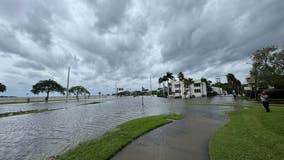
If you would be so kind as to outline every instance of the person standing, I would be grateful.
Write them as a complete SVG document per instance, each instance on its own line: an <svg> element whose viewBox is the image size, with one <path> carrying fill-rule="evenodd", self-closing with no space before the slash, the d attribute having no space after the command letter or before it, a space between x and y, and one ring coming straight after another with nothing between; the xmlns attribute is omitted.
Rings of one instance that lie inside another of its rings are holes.
<svg viewBox="0 0 284 160"><path fill-rule="evenodd" d="M266 112L270 112L269 104L267 92L266 91L262 91L261 96L260 97L263 105L266 111Z"/></svg>
<svg viewBox="0 0 284 160"><path fill-rule="evenodd" d="M234 91L233 89L232 94L235 99L237 96L237 94L235 90Z"/></svg>

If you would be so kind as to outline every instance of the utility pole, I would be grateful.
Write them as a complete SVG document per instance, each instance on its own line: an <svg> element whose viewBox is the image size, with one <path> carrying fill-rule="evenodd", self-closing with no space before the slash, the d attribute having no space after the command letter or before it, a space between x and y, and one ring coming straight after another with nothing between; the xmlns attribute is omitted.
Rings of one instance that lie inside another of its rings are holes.
<svg viewBox="0 0 284 160"><path fill-rule="evenodd" d="M151 74L150 77L150 91L152 97L152 87L151 78Z"/></svg>
<svg viewBox="0 0 284 160"><path fill-rule="evenodd" d="M68 74L67 81L66 94L66 102L68 102L69 90L69 85L70 71L70 67L68 67Z"/></svg>
<svg viewBox="0 0 284 160"><path fill-rule="evenodd" d="M115 83L115 90L116 96L118 99L118 94L117 81Z"/></svg>
<svg viewBox="0 0 284 160"><path fill-rule="evenodd" d="M143 95L144 94L143 91L143 86L141 87L142 89L142 106L144 106L144 102Z"/></svg>
<svg viewBox="0 0 284 160"><path fill-rule="evenodd" d="M221 77L219 76L217 77L216 78L216 83L221 83Z"/></svg>

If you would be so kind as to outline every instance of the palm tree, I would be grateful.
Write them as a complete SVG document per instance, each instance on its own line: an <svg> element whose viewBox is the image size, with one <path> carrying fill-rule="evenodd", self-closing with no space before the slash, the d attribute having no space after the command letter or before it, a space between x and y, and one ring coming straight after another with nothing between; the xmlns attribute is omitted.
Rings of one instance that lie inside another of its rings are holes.
<svg viewBox="0 0 284 160"><path fill-rule="evenodd" d="M228 83L233 84L234 84L236 80L235 76L231 73L229 73L226 75Z"/></svg>
<svg viewBox="0 0 284 160"><path fill-rule="evenodd" d="M170 82L169 81L174 79L173 74L169 72L168 71L164 77L164 80L166 80L168 87L168 96L170 93Z"/></svg>
<svg viewBox="0 0 284 160"><path fill-rule="evenodd" d="M238 91L239 94L239 89L241 85L241 82L237 79L235 77L232 73L229 73L226 75L228 83L231 85L233 90Z"/></svg>
<svg viewBox="0 0 284 160"><path fill-rule="evenodd" d="M189 88L190 91L190 85L193 84L193 79L191 78L184 78L184 86L185 88ZM185 90L185 95L184 93L186 99L187 92Z"/></svg>
<svg viewBox="0 0 284 160"><path fill-rule="evenodd" d="M178 79L181 81L183 81L185 78L183 73L181 72L179 72L178 75Z"/></svg>
<svg viewBox="0 0 284 160"><path fill-rule="evenodd" d="M235 84L237 88L237 92L238 94L242 91L241 82L238 80L236 80L236 84ZM241 94L242 96L242 93Z"/></svg>
<svg viewBox="0 0 284 160"><path fill-rule="evenodd" d="M162 82L163 84L163 78L161 76L158 80L159 86L159 89Z"/></svg>
<svg viewBox="0 0 284 160"><path fill-rule="evenodd" d="M181 72L178 73L179 85L180 95L181 97L181 90L180 86L181 86L180 82L183 82L185 78L183 73Z"/></svg>
<svg viewBox="0 0 284 160"><path fill-rule="evenodd" d="M160 89L161 85L160 87L161 83L163 83L163 96L165 96L164 85L163 81L164 83L164 80L165 82L164 77L160 77L158 80L159 86Z"/></svg>

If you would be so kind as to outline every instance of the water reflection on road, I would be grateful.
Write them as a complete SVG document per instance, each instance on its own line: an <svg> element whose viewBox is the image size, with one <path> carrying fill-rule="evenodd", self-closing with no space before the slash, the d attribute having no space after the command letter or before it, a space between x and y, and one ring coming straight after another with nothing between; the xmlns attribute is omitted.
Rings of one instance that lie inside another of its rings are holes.
<svg viewBox="0 0 284 160"><path fill-rule="evenodd" d="M140 117L174 112L181 113L185 110L201 110L205 112L212 112L212 114L221 115L223 110L232 110L234 107L224 106L190 106L183 100L169 99L150 97L144 97L145 106L141 106L141 97L124 97L120 98L102 99L105 103L78 106L79 103L73 102L65 103L65 102L23 104L0 106L0 111L16 111L20 109L60 108L64 107L64 109L48 112L15 116L0 118L0 160L23 159L45 159L50 156L59 154L75 146L79 143L99 136L118 125L128 120ZM231 97L217 97L212 99L204 98L194 100L217 103L230 102L235 100Z"/></svg>

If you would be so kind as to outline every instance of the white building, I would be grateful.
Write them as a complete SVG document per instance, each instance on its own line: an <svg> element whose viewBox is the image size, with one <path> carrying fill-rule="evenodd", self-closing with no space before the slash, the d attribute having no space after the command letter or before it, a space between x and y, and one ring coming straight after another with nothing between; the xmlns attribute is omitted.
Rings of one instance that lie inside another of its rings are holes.
<svg viewBox="0 0 284 160"><path fill-rule="evenodd" d="M222 95L223 93L223 89L218 87L213 87L212 85L211 89L212 87L212 91L217 93L218 95Z"/></svg>
<svg viewBox="0 0 284 160"><path fill-rule="evenodd" d="M188 91L188 89L186 90L185 86L184 88L184 83L181 81L172 81L171 84L171 93L172 91L171 96L174 97L184 97L186 91Z"/></svg>
<svg viewBox="0 0 284 160"><path fill-rule="evenodd" d="M176 97L183 97L181 98L190 97L198 97L207 96L207 89L206 84L205 82L201 82L201 80L195 80L193 84L192 84L187 88L184 87L184 83L181 81L172 81L171 84L171 88L172 94L169 96Z"/></svg>

